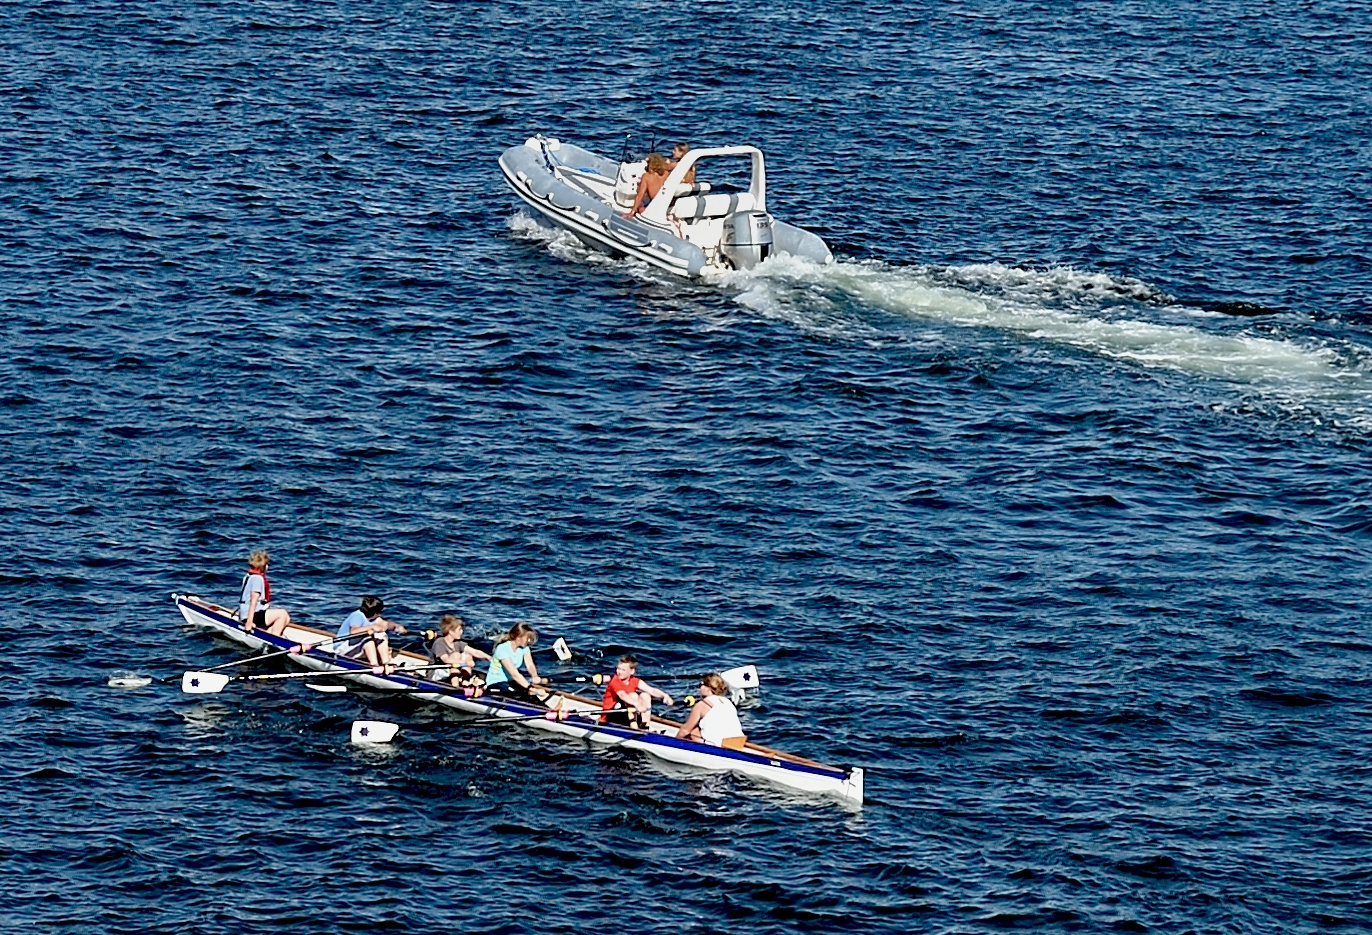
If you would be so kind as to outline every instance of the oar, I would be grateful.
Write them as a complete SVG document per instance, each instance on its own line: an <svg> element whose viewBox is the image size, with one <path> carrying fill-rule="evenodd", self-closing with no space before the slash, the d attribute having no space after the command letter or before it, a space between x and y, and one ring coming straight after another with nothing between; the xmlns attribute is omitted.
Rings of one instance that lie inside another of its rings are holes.
<svg viewBox="0 0 1372 935"><path fill-rule="evenodd" d="M237 676L231 676L209 670L201 671L189 671L183 674L182 691L189 694L204 694L221 692L231 681L265 681L300 678L339 677L351 677L375 675L382 676L438 668L447 668L448 664L442 664L412 667L380 666L357 670L320 672L316 671Z"/></svg>
<svg viewBox="0 0 1372 935"><path fill-rule="evenodd" d="M297 655L306 650L334 643L344 639L351 639L352 635L342 637L336 636L311 643L299 643L287 649L237 660L211 667L202 672L216 672L222 669L258 662L285 655Z"/></svg>
<svg viewBox="0 0 1372 935"><path fill-rule="evenodd" d="M741 690L760 687L760 679L755 665L751 664L731 669L719 673L728 687ZM659 673L657 674L639 674L639 678L646 681L696 680L709 673ZM613 676L599 673L589 676L554 676L551 680L555 682L584 682L599 685L608 683Z"/></svg>
<svg viewBox="0 0 1372 935"><path fill-rule="evenodd" d="M560 661L565 662L571 660L574 654L564 638L560 637L549 647L532 651L539 652L552 651ZM424 645L430 643L440 635L439 630L427 629L418 634L423 637Z"/></svg>
<svg viewBox="0 0 1372 935"><path fill-rule="evenodd" d="M538 720L559 721L566 721L576 717L594 720L606 713L598 710L586 711L576 711L568 709L556 709L533 715L501 716L482 717L467 721L449 723L442 725L443 730L500 723L504 724ZM351 738L352 743L386 743L393 739L402 726L391 722L364 720L359 720L352 723Z"/></svg>

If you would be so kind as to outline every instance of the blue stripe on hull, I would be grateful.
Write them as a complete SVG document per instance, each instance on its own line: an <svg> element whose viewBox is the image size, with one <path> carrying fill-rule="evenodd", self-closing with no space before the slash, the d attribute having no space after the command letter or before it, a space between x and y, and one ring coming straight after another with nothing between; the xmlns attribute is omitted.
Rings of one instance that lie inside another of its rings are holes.
<svg viewBox="0 0 1372 935"><path fill-rule="evenodd" d="M684 740L653 733L597 723L596 716L575 715L557 723L584 729L593 734L701 753L717 759L766 766L840 780L846 779L849 773L845 768L816 766ZM546 713L546 707L516 701L469 697L450 686L413 676L372 674L372 677L397 684L398 688L413 689L457 699L495 711L503 711L522 716L534 716ZM317 649L309 649L304 655L347 671L371 673L371 665ZM179 596L176 605L189 607L196 613L212 619L223 627L242 633L246 633L233 618ZM299 643L258 629L251 636L277 649L289 649ZM331 674L320 671L321 678Z"/></svg>

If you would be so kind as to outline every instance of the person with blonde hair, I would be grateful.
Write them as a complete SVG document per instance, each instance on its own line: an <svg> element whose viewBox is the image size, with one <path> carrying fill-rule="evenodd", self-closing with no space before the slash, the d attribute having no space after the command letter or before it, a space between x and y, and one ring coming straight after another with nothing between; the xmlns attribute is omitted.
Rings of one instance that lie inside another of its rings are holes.
<svg viewBox="0 0 1372 935"><path fill-rule="evenodd" d="M674 145L672 153L672 157L668 164L668 170L669 172L675 168L690 149L688 143L680 142ZM695 181L695 177L696 167L693 165L685 174L681 179L681 183L687 185L693 185Z"/></svg>
<svg viewBox="0 0 1372 935"><path fill-rule="evenodd" d="M700 684L701 699L693 706L688 718L676 734L677 738L718 746L740 747L745 739L736 708L728 697L728 687L719 673L710 673L702 677Z"/></svg>
<svg viewBox="0 0 1372 935"><path fill-rule="evenodd" d="M506 635L497 640L492 652L490 666L485 680L487 693L501 694L524 699L544 700L548 695L548 691L538 686L548 684L548 679L539 676L529 648L538 638L536 630L526 622L519 622L514 625Z"/></svg>
<svg viewBox="0 0 1372 935"><path fill-rule="evenodd" d="M271 588L267 576L269 556L267 551L258 549L248 555L248 570L241 583L240 598L237 615L245 631L250 633L259 626L274 635L281 635L291 620L287 609L271 606Z"/></svg>
<svg viewBox="0 0 1372 935"><path fill-rule="evenodd" d="M626 218L642 212L657 195L668 176L670 170L668 160L659 153L653 153L648 156L644 173L640 178L632 209L622 214Z"/></svg>

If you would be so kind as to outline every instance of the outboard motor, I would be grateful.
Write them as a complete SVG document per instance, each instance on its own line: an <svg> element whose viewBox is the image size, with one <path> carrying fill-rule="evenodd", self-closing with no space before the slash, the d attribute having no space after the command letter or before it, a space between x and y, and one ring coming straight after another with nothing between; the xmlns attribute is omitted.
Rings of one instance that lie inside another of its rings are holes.
<svg viewBox="0 0 1372 935"><path fill-rule="evenodd" d="M767 258L772 251L773 241L772 219L766 212L760 211L736 212L725 219L720 250L736 269L744 270L753 268Z"/></svg>

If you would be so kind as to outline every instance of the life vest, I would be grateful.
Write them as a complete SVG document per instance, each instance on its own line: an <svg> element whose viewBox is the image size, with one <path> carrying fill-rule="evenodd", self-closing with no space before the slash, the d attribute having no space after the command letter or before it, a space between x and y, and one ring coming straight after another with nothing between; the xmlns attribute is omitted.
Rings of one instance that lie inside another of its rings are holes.
<svg viewBox="0 0 1372 935"><path fill-rule="evenodd" d="M240 605L246 605L248 598L248 585L250 577L258 574L263 580L263 592L261 608L271 603L271 591L266 569L256 570L250 568L248 572L243 579L240 591Z"/></svg>

